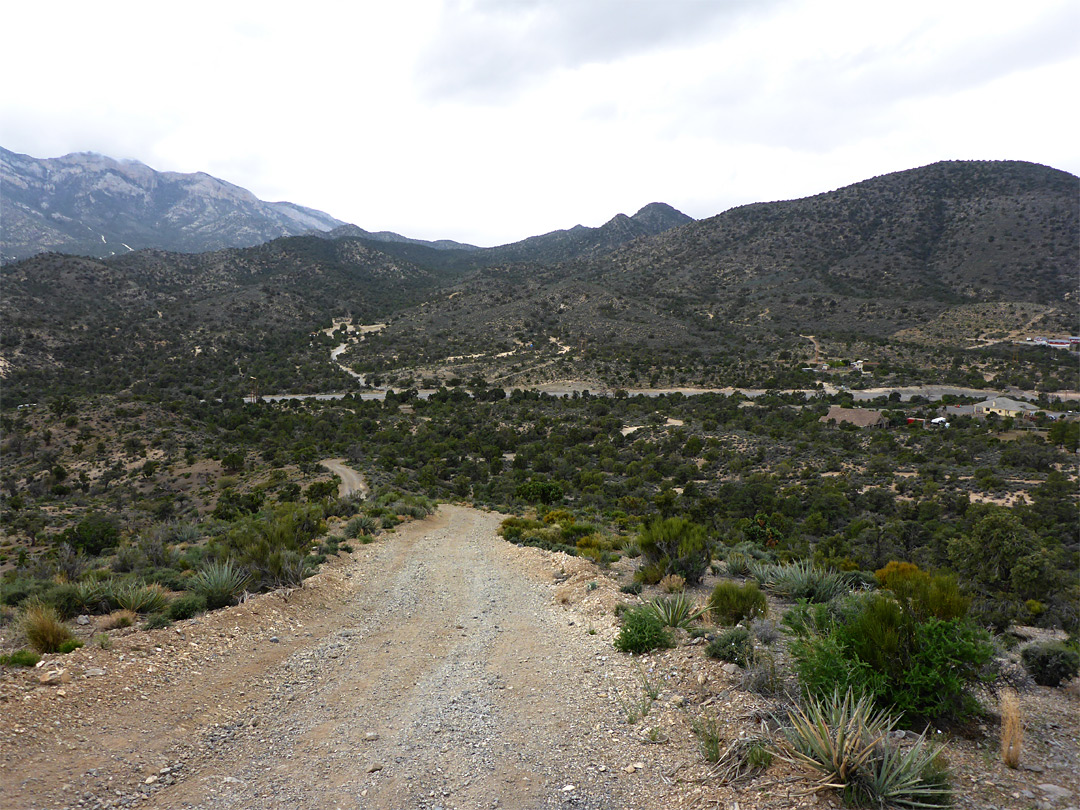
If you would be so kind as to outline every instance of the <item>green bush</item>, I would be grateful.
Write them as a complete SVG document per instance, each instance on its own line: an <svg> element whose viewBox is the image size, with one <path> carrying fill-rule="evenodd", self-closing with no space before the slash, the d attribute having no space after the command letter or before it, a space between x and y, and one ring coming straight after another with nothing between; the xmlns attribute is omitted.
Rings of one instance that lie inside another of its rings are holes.
<svg viewBox="0 0 1080 810"><path fill-rule="evenodd" d="M156 612L147 617L143 625L144 629L150 630L167 628L172 624L172 620L167 612Z"/></svg>
<svg viewBox="0 0 1080 810"><path fill-rule="evenodd" d="M627 611L623 615L623 623L613 645L618 651L641 654L659 648L667 648L673 646L673 641L662 621L650 607L642 605Z"/></svg>
<svg viewBox="0 0 1080 810"><path fill-rule="evenodd" d="M637 544L649 564L664 564L663 575L676 574L683 577L687 585L693 586L698 584L709 568L713 546L705 527L682 518L669 518L662 520L655 520L642 529L637 538Z"/></svg>
<svg viewBox="0 0 1080 810"><path fill-rule="evenodd" d="M25 649L21 649L5 655L0 655L0 665L7 666L35 667L41 659L40 655L30 650Z"/></svg>
<svg viewBox="0 0 1080 810"><path fill-rule="evenodd" d="M756 582L750 581L741 586L731 582L724 581L716 585L709 599L708 607L712 620L718 624L735 624L744 619L768 615L768 607L765 595L760 591Z"/></svg>
<svg viewBox="0 0 1080 810"><path fill-rule="evenodd" d="M753 657L753 650L749 632L746 628L740 626L728 630L720 634L706 646L705 652L710 657L736 664L745 668L751 661Z"/></svg>
<svg viewBox="0 0 1080 810"><path fill-rule="evenodd" d="M620 592L633 595L638 595L642 593L643 587L642 582L635 581L621 586Z"/></svg>
<svg viewBox="0 0 1080 810"><path fill-rule="evenodd" d="M61 643L58 647L57 652L61 654L67 654L84 646L83 641L73 638Z"/></svg>
<svg viewBox="0 0 1080 810"><path fill-rule="evenodd" d="M1080 674L1080 653L1075 649L1062 642L1052 641L1032 644L1022 648L1021 655L1025 667L1037 684L1045 686L1054 687Z"/></svg>
<svg viewBox="0 0 1080 810"><path fill-rule="evenodd" d="M872 696L880 705L902 714L906 723L949 717L965 717L975 708L970 688L989 677L985 671L994 654L989 634L966 621L930 619L922 623L887 594L877 592L847 599L834 606L798 606L785 616L784 625L794 636L788 647L804 693L822 699L838 688Z"/></svg>
<svg viewBox="0 0 1080 810"><path fill-rule="evenodd" d="M921 570L913 564L892 561L874 574L881 586L890 590L905 609L909 611L920 621L935 618L946 620L962 618L967 615L971 600L961 594L955 577L945 574L930 574Z"/></svg>
<svg viewBox="0 0 1080 810"><path fill-rule="evenodd" d="M178 621L192 618L207 610L207 601L203 595L195 593L188 593L173 599L170 603L166 611L169 618L173 621Z"/></svg>

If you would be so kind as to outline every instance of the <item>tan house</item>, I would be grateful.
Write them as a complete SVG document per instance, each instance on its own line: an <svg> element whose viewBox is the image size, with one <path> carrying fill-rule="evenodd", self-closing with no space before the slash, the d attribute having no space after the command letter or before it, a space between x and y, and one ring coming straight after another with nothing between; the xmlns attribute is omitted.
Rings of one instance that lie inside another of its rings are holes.
<svg viewBox="0 0 1080 810"><path fill-rule="evenodd" d="M845 408L834 405L831 406L827 415L821 417L820 422L837 426L844 424L850 424L860 428L877 427L882 428L887 426L887 421L882 412L858 408Z"/></svg>
<svg viewBox="0 0 1080 810"><path fill-rule="evenodd" d="M1018 401L1007 397L1000 396L978 403L973 406L976 415L996 414L1003 417L1018 417L1023 416L1032 417L1040 409L1030 403Z"/></svg>

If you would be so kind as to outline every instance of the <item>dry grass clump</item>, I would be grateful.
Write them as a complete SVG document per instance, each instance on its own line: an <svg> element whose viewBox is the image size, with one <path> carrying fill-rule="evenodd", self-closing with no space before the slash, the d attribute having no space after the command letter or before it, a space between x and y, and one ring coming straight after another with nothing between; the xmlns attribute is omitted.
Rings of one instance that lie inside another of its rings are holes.
<svg viewBox="0 0 1080 810"><path fill-rule="evenodd" d="M658 584L661 590L668 594L680 593L684 591L686 583L684 578L677 574L668 574L661 579Z"/></svg>
<svg viewBox="0 0 1080 810"><path fill-rule="evenodd" d="M1000 698L1001 728L1001 754L1003 763L1010 768L1016 769L1019 765L1022 750L1023 736L1023 729L1019 698L1014 689L1007 688L1002 690Z"/></svg>
<svg viewBox="0 0 1080 810"><path fill-rule="evenodd" d="M131 627L138 621L138 614L132 610L122 609L113 612L106 616L102 623L102 629L108 630Z"/></svg>
<svg viewBox="0 0 1080 810"><path fill-rule="evenodd" d="M61 619L54 606L41 603L32 603L25 608L20 621L21 629L31 647L39 653L53 653L58 652L62 644L72 639L72 634L69 628Z"/></svg>

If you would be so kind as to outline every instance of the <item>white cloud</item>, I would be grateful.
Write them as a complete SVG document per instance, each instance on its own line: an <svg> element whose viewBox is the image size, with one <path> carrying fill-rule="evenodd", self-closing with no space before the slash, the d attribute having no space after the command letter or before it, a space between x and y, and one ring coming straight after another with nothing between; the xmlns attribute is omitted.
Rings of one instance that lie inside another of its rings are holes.
<svg viewBox="0 0 1080 810"><path fill-rule="evenodd" d="M21 32L4 43L8 75L0 85L0 145L41 157L88 149L142 160L157 169L210 172L268 199L289 199L370 228L493 245L576 223L595 225L654 200L665 200L701 218L739 203L804 195L942 158L1021 158L1080 172L1076 106L1070 99L1080 78L1080 6L1068 0L866 3L853 0L774 0L766 2L580 0L576 2L423 0L389 4L315 3L191 3L176 7L139 3L21 5L5 12L6 30Z"/></svg>

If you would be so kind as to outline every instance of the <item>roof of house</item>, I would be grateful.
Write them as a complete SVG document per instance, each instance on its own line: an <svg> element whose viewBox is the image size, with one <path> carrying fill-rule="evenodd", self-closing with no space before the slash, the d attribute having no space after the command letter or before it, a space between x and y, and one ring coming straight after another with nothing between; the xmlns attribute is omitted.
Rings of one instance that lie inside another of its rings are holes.
<svg viewBox="0 0 1080 810"><path fill-rule="evenodd" d="M846 423L861 427L875 426L884 423L884 416L878 411L856 408L844 408L840 406L832 405L829 410L828 414L822 417L819 421L824 422L834 421L838 423Z"/></svg>
<svg viewBox="0 0 1080 810"><path fill-rule="evenodd" d="M1030 403L1018 401L1007 397L1001 396L986 400L975 405L976 410L985 410L996 409L1023 412L1033 412L1039 410L1038 407Z"/></svg>

